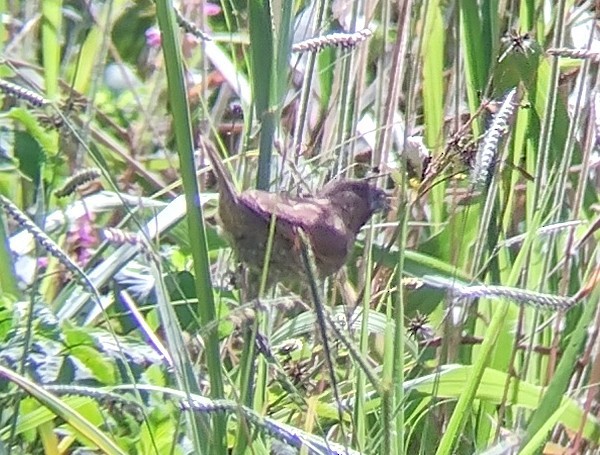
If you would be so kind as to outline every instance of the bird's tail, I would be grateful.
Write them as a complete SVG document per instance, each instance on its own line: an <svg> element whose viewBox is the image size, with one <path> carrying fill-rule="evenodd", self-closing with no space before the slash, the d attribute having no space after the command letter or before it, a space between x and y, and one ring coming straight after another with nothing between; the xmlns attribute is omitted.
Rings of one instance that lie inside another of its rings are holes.
<svg viewBox="0 0 600 455"><path fill-rule="evenodd" d="M207 155L211 163L214 172L216 176L219 187L220 197L227 200L221 200L221 205L224 203L230 206L238 201L237 193L233 185L231 176L227 170L226 170L222 160L218 153L212 144L206 142L200 137L200 145Z"/></svg>

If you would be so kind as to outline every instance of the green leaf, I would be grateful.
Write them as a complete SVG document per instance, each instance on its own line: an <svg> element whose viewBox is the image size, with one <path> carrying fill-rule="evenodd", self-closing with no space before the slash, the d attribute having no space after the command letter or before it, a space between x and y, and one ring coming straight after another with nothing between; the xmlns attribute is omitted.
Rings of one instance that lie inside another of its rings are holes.
<svg viewBox="0 0 600 455"><path fill-rule="evenodd" d="M2 115L19 123L20 123L31 136L31 137L37 141L44 153L55 156L58 152L56 137L56 132L47 131L46 129L42 127L37 119L31 111L21 108L14 108Z"/></svg>
<svg viewBox="0 0 600 455"><path fill-rule="evenodd" d="M111 385L116 383L117 377L116 369L113 359L105 358L103 354L93 347L81 345L79 346L70 347L70 353L82 362L85 366L89 368L96 379L103 384Z"/></svg>
<svg viewBox="0 0 600 455"><path fill-rule="evenodd" d="M544 388L513 377L502 371L486 367L474 398L491 404L498 405L504 402L509 405L534 410L540 407L540 397L548 395ZM407 381L406 386L409 390L413 390L440 398L455 398L459 397L473 370L472 366L450 365L444 367L443 372ZM582 436L588 438L597 443L600 439L600 420L591 415L585 413L576 400L562 394L553 397L558 402L558 406L563 406L563 411L557 420L567 428L575 432L579 430L584 421Z"/></svg>
<svg viewBox="0 0 600 455"><path fill-rule="evenodd" d="M72 426L77 437L84 438L84 443L90 442L108 455L126 454L116 444L95 425L86 419L66 402L45 391L42 387L22 376L0 365L0 376L16 384L27 393L37 399L40 403L51 411L55 416L59 417Z"/></svg>

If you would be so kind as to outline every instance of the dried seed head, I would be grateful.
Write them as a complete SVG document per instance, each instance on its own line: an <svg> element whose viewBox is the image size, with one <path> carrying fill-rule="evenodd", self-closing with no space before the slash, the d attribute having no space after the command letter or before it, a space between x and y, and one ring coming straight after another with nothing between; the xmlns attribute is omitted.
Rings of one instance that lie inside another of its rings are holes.
<svg viewBox="0 0 600 455"><path fill-rule="evenodd" d="M190 22L185 18L183 16L176 8L174 8L177 24L186 32L203 41L212 41L211 37L201 30L195 25Z"/></svg>
<svg viewBox="0 0 600 455"><path fill-rule="evenodd" d="M0 90L9 95L19 99L23 100L36 107L41 107L49 103L45 98L30 90L8 81L0 79Z"/></svg>
<svg viewBox="0 0 600 455"><path fill-rule="evenodd" d="M36 240L47 252L53 256L70 272L71 272L79 284L90 289L94 295L98 293L82 270L68 256L47 234L28 218L14 203L4 196L0 195L0 207L21 227L32 235Z"/></svg>
<svg viewBox="0 0 600 455"><path fill-rule="evenodd" d="M515 99L517 91L514 87L506 96L492 122L490 127L486 132L479 150L476 155L475 162L471 175L471 183L475 189L481 189L485 186L495 167L497 152L500 146L502 139L508 131L513 114L516 106Z"/></svg>
<svg viewBox="0 0 600 455"><path fill-rule="evenodd" d="M550 55L569 58L576 59L592 60L592 62L600 62L600 52L585 49L581 49L567 48L563 47L561 48L551 48L546 51Z"/></svg>
<svg viewBox="0 0 600 455"><path fill-rule="evenodd" d="M335 33L314 38L309 39L295 44L291 47L293 52L307 52L305 51L317 52L322 50L326 47L340 47L343 49L350 49L355 47L362 42L372 36L372 31L368 29L364 29L353 33Z"/></svg>
<svg viewBox="0 0 600 455"><path fill-rule="evenodd" d="M55 196L59 198L65 197L70 195L76 191L79 188L101 177L101 171L96 168L91 168L87 169L84 169L78 172L68 179L66 181L62 187L55 191Z"/></svg>

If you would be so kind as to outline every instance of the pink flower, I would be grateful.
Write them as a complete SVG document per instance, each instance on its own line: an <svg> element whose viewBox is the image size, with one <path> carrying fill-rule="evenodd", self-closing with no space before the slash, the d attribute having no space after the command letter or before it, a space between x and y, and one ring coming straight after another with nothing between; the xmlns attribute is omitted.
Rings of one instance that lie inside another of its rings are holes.
<svg viewBox="0 0 600 455"><path fill-rule="evenodd" d="M74 221L68 229L66 239L69 246L68 249L75 261L80 265L85 266L89 261L93 254L94 247L98 242L97 236L92 221L92 217L89 213Z"/></svg>
<svg viewBox="0 0 600 455"><path fill-rule="evenodd" d="M152 26L146 30L145 35L146 39L146 43L148 47L155 48L160 47L161 43L161 35L159 30L157 26Z"/></svg>
<svg viewBox="0 0 600 455"><path fill-rule="evenodd" d="M217 4L205 2L203 5L203 11L206 16L213 16L217 15L221 13L221 7Z"/></svg>

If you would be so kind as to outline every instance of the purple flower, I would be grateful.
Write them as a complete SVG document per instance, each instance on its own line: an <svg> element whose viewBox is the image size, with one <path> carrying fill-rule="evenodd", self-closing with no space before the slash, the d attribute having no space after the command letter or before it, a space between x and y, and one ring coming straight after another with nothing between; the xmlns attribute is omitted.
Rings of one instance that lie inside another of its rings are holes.
<svg viewBox="0 0 600 455"><path fill-rule="evenodd" d="M92 220L90 215L85 215L75 220L67 232L67 240L70 252L78 264L83 266L87 264L91 258L93 253L94 247L98 242Z"/></svg>
<svg viewBox="0 0 600 455"><path fill-rule="evenodd" d="M161 35L159 30L157 26L153 26L148 28L145 33L147 47L156 48L160 47L161 43Z"/></svg>
<svg viewBox="0 0 600 455"><path fill-rule="evenodd" d="M221 13L221 7L217 4L205 2L203 5L203 11L206 16L213 16L217 15Z"/></svg>

